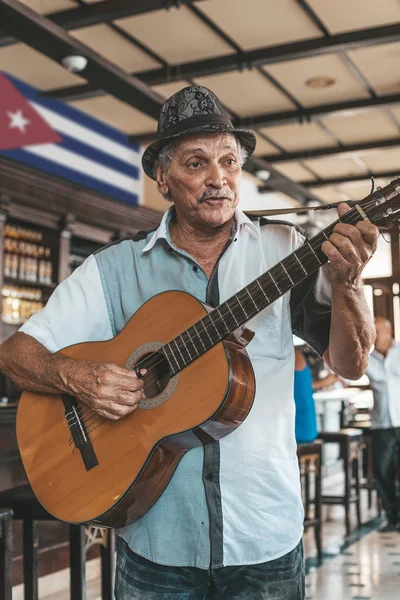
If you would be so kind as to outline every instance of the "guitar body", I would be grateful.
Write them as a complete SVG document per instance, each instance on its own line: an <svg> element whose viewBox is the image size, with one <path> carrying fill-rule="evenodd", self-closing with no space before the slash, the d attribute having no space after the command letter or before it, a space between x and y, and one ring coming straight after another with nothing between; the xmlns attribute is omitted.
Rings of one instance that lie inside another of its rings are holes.
<svg viewBox="0 0 400 600"><path fill-rule="evenodd" d="M220 342L170 379L161 393L143 400L132 414L118 421L99 420L95 413L75 400L78 414L82 416L87 424L88 443L91 448L91 463L85 464L82 453L71 441L71 431L66 416L65 404L62 396L24 392L19 403L17 418L17 438L23 462L33 491L46 510L58 519L72 523L94 523L102 526L121 527L133 522L145 514L162 494L182 457L189 449L223 437L240 425L248 414L254 398L255 383L253 369L244 348L244 338L232 338L228 341ZM170 290L153 297L140 308L116 337L107 341L76 344L59 352L77 360L113 363L133 369L139 359L168 342L207 314L207 308L190 294Z"/></svg>

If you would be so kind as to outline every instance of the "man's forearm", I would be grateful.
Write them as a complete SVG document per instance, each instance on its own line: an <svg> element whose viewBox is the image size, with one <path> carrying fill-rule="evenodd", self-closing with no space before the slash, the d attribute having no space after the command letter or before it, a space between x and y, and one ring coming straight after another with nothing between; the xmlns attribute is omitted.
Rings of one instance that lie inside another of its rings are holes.
<svg viewBox="0 0 400 600"><path fill-rule="evenodd" d="M90 409L102 417L113 420L117 420L126 416L134 411L143 397L144 380L139 378L135 370L121 367L113 363L95 362L84 360L77 360L49 352L45 347L30 336L22 333L17 333L0 346L0 370L13 380L23 390L39 393L59 394L65 392L71 394ZM147 372L142 368L139 373L143 375Z"/></svg>
<svg viewBox="0 0 400 600"><path fill-rule="evenodd" d="M348 379L358 379L365 372L368 362L369 351L375 339L375 331L371 314L365 299L362 283L352 287L332 286L332 318L329 342L329 346L323 357L328 366L337 374Z"/></svg>
<svg viewBox="0 0 400 600"><path fill-rule="evenodd" d="M35 392L54 393L67 392L62 375L62 372L74 361L58 354L52 354L45 347L32 337L23 333L17 333L4 342L0 347L0 371L10 378L20 389Z"/></svg>

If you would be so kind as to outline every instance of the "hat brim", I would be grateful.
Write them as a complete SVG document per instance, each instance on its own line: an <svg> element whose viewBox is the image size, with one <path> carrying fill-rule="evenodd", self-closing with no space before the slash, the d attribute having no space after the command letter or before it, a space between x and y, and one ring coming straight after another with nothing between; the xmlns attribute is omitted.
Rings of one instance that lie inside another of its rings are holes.
<svg viewBox="0 0 400 600"><path fill-rule="evenodd" d="M149 145L143 154L142 159L142 165L145 172L151 179L156 180L156 170L155 165L159 154L161 150L165 145L174 140L181 137L198 133L231 133L238 138L242 147L246 150L247 159L253 154L256 144L256 136L250 131L242 129L235 129L227 125L221 124L211 124L207 125L203 124L182 131L174 135L169 136L161 140L156 141Z"/></svg>

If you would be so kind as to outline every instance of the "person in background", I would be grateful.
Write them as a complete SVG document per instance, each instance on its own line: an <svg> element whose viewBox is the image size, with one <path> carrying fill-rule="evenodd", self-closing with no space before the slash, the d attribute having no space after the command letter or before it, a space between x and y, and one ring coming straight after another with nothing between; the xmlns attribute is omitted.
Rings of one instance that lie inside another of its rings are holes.
<svg viewBox="0 0 400 600"><path fill-rule="evenodd" d="M296 407L295 426L296 443L308 443L314 441L318 434L315 403L313 395L313 391L318 391L329 387L338 382L342 385L345 385L343 381L339 376L332 372L320 379L313 379L312 369L308 361L309 351L308 353L305 348L295 347L295 354L294 397Z"/></svg>
<svg viewBox="0 0 400 600"><path fill-rule="evenodd" d="M295 422L295 434L297 443L313 442L318 435L315 404L313 396L313 384L311 371L304 354L301 348L295 347L295 365L294 388L294 397L296 409Z"/></svg>
<svg viewBox="0 0 400 600"><path fill-rule="evenodd" d="M388 523L380 530L386 532L400 530L400 516L399 503L396 497L396 481L398 477L398 459L400 452L400 344L393 340L391 323L383 317L377 317L375 321L376 337L375 347L370 356L367 372L374 398L374 405L371 417L371 426L373 445L373 471L378 491L381 497Z"/></svg>

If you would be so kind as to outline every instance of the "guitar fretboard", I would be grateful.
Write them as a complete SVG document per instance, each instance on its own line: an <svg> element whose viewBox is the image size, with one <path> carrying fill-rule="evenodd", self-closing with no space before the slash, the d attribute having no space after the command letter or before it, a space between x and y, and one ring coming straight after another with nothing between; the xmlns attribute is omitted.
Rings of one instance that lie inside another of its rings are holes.
<svg viewBox="0 0 400 600"><path fill-rule="evenodd" d="M176 374L214 346L242 326L277 299L305 280L309 276L318 270L328 260L321 248L324 241L328 239L337 223L341 222L354 224L363 219L357 209L352 209L341 218L306 242L299 248L231 297L168 343L163 346L163 351L168 361L171 374Z"/></svg>

